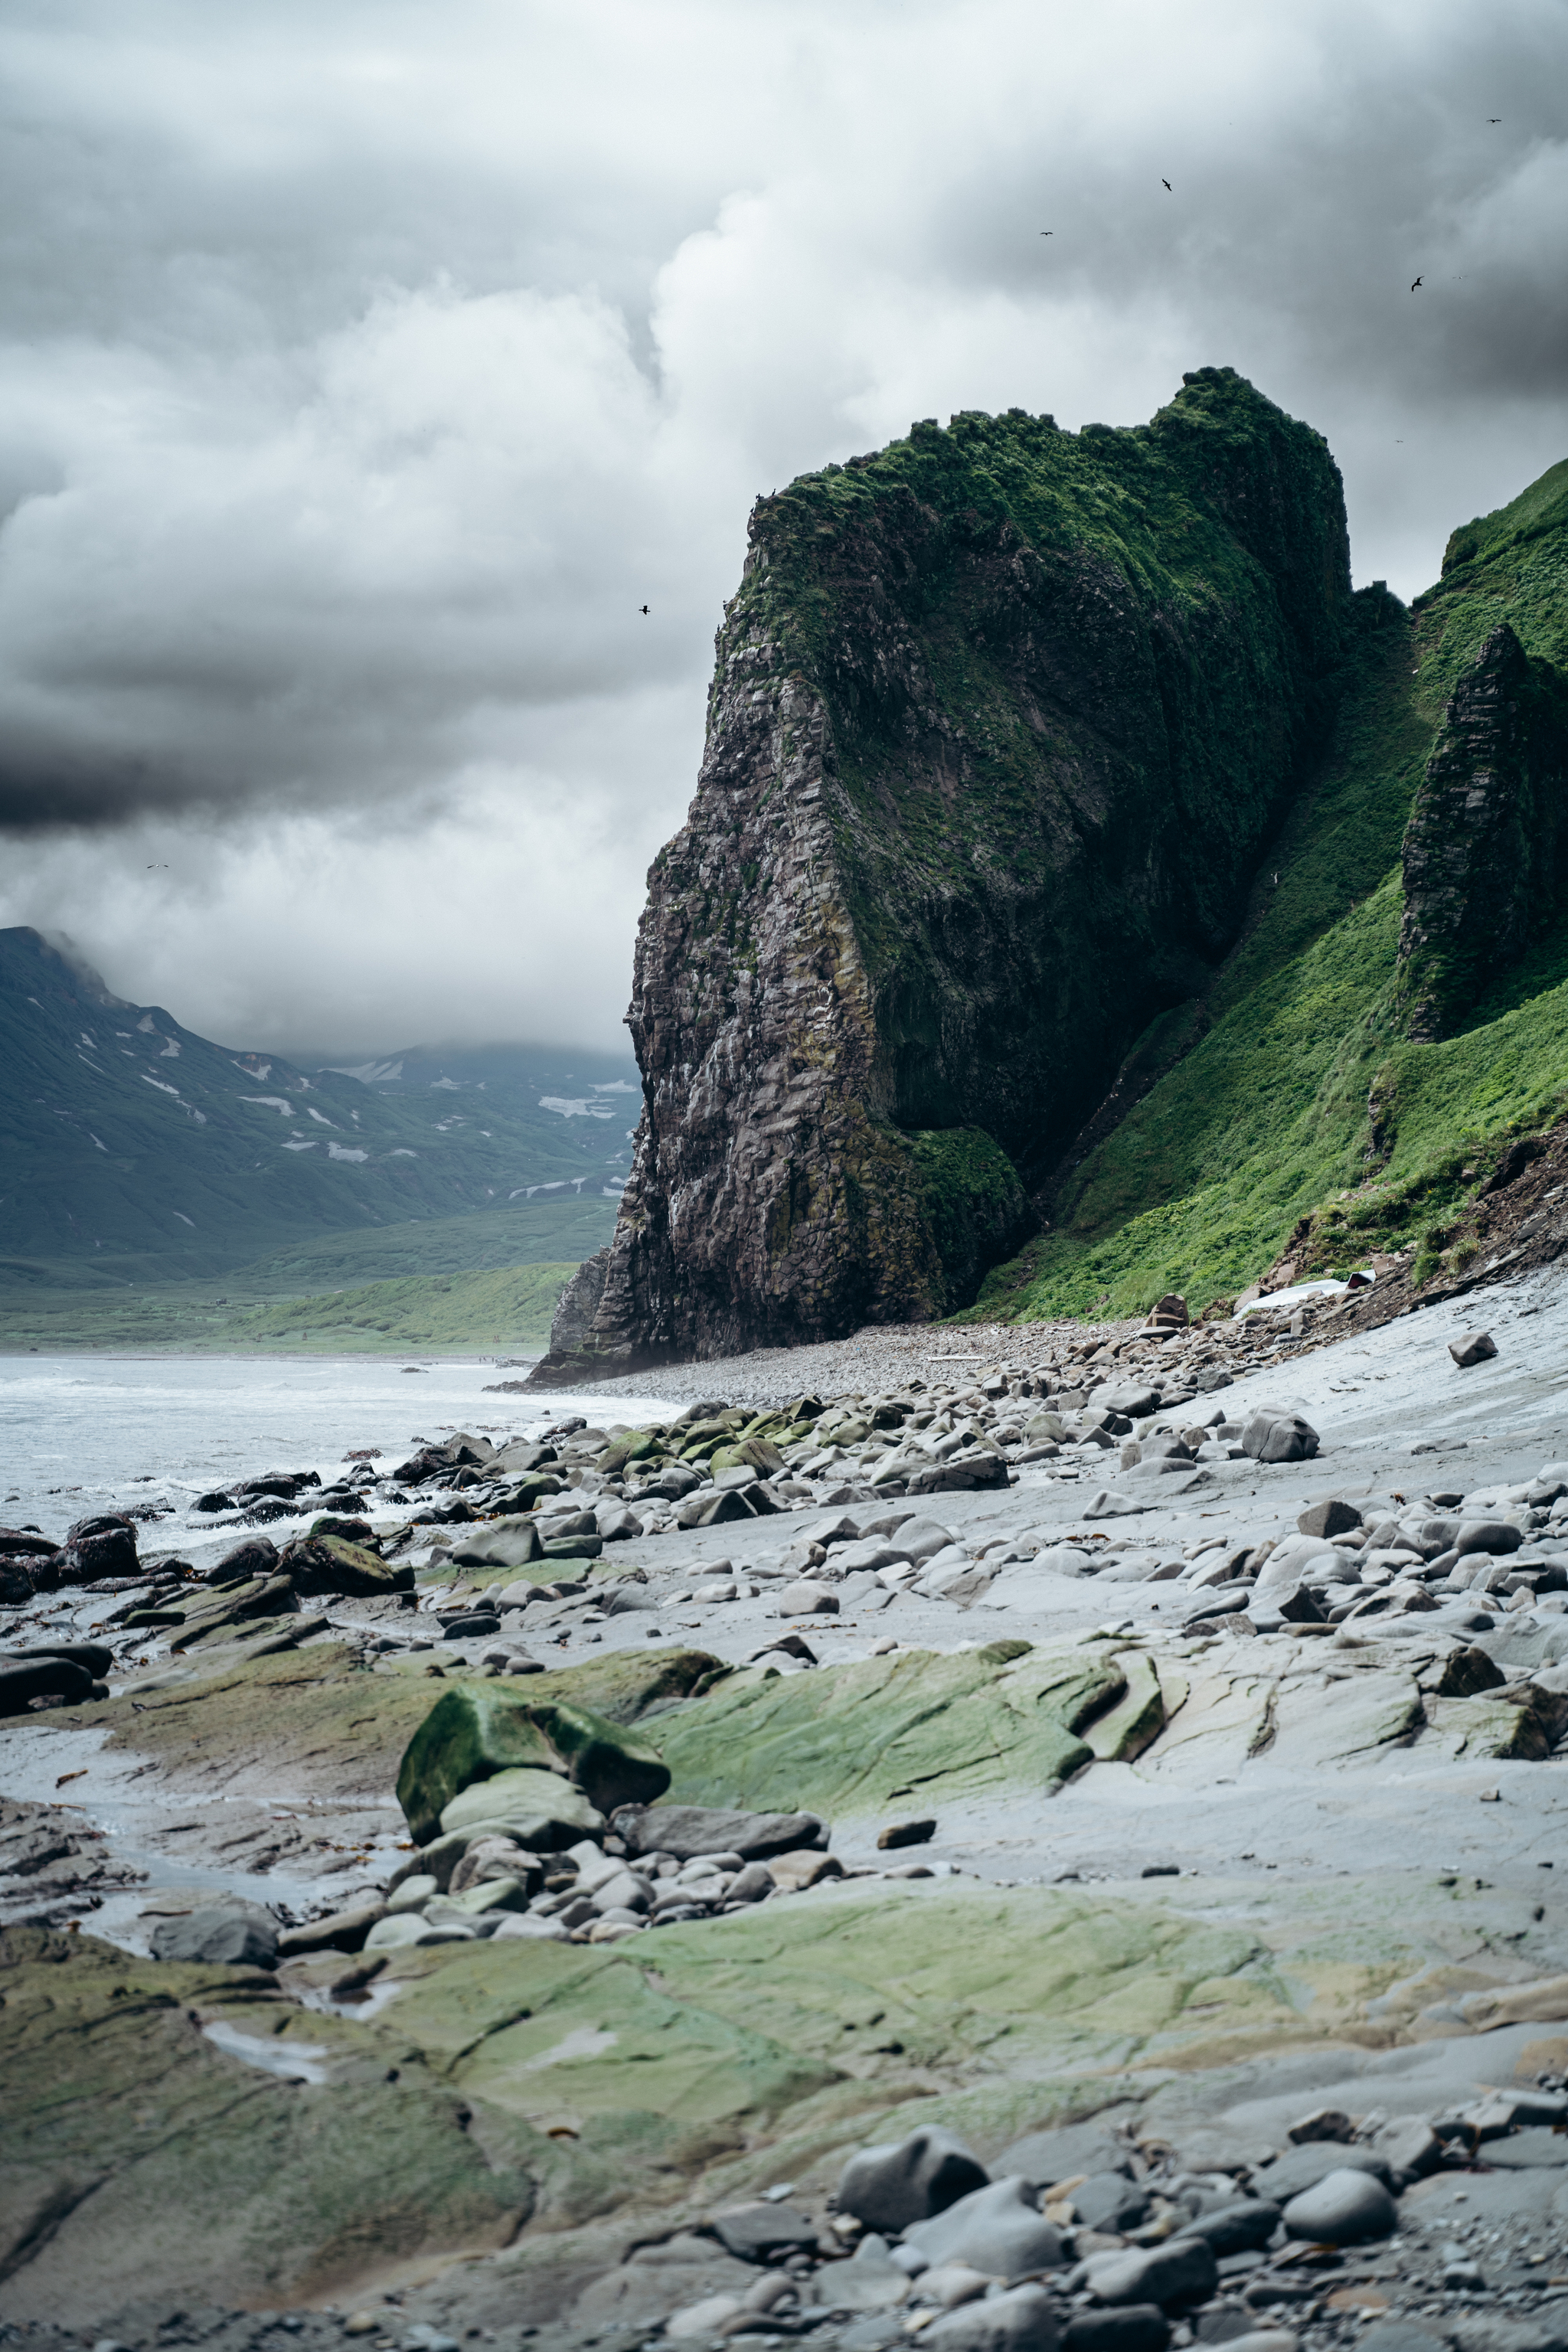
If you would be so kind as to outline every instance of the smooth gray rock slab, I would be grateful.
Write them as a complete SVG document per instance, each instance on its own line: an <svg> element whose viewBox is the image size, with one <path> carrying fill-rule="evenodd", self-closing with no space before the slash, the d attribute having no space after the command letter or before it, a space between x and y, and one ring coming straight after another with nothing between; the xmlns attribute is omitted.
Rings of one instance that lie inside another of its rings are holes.
<svg viewBox="0 0 1568 2352"><path fill-rule="evenodd" d="M1371 2173L1387 2187L1392 2187L1391 2165L1383 2154L1370 2149L1323 2143L1310 2143L1283 2154L1276 2162L1253 2173L1253 2187L1260 2197L1280 2205L1315 2185L1333 2170L1360 2169Z"/></svg>
<svg viewBox="0 0 1568 2352"><path fill-rule="evenodd" d="M1555 2132L1547 2126L1531 2126L1485 2143L1484 2160L1492 2167L1505 2169L1568 2167L1568 2137Z"/></svg>
<svg viewBox="0 0 1568 2352"><path fill-rule="evenodd" d="M1117 2171L1131 2175L1130 2159L1121 2143L1101 2125L1090 2122L1032 2133L1014 2143L995 2160L998 2178L1020 2174L1040 2188L1079 2176Z"/></svg>
<svg viewBox="0 0 1568 2352"><path fill-rule="evenodd" d="M868 2228L896 2234L942 2213L988 2183L989 2176L977 2158L952 2133L934 2126L915 2131L898 2143L880 2144L858 2152L845 2164L837 2187L838 2208L860 2220Z"/></svg>
<svg viewBox="0 0 1568 2352"><path fill-rule="evenodd" d="M815 2252L820 2233L809 2218L786 2203L763 2200L714 2213L711 2225L727 2251L739 2259L760 2263L792 2249Z"/></svg>
<svg viewBox="0 0 1568 2352"><path fill-rule="evenodd" d="M1092 2255L1081 2267L1082 2283L1099 2302L1111 2305L1158 2304L1163 2309L1178 2308L1205 2301L1215 2291L1218 2277L1215 2254L1205 2240L1183 2235L1152 2248L1134 2248Z"/></svg>
<svg viewBox="0 0 1568 2352"><path fill-rule="evenodd" d="M943 2352L1055 2352L1059 2337L1054 2305L1043 2287L1028 2284L1003 2294L973 2302L947 2314L922 2331L921 2342L942 2346Z"/></svg>
<svg viewBox="0 0 1568 2352"><path fill-rule="evenodd" d="M1568 2352L1568 2304L1559 2301L1529 2315L1517 2317L1463 2314L1445 2322L1445 2332L1458 2352ZM1358 2340L1364 2345L1366 2336Z"/></svg>
<svg viewBox="0 0 1568 2352"><path fill-rule="evenodd" d="M1357 2338L1358 2352L1449 2352L1444 2339L1435 2336L1415 2322L1403 2319L1389 2319L1373 2322Z"/></svg>
<svg viewBox="0 0 1568 2352"><path fill-rule="evenodd" d="M252 1912L206 1906L181 1916L159 1922L150 1939L153 1957L163 1961L191 1961L271 1969L278 1955L278 1931L274 1924Z"/></svg>
<svg viewBox="0 0 1568 2352"><path fill-rule="evenodd" d="M614 1814L614 1826L633 1856L663 1851L683 1861L717 1853L732 1853L750 1862L827 1843L820 1817L808 1813L762 1813L690 1806L627 1807Z"/></svg>
<svg viewBox="0 0 1568 2352"><path fill-rule="evenodd" d="M1037 2210L1034 2186L1021 2175L993 2181L965 2196L932 2218L906 2227L903 2239L932 2265L960 2262L993 2277L1016 2278L1060 2265L1064 2257L1060 2231Z"/></svg>
<svg viewBox="0 0 1568 2352"><path fill-rule="evenodd" d="M1330 2172L1313 2187L1301 2192L1287 2204L1281 2216L1287 2232L1293 2237L1332 2245L1355 2244L1391 2234L1397 2226L1397 2208L1394 2199L1380 2180L1365 2171L1345 2168Z"/></svg>

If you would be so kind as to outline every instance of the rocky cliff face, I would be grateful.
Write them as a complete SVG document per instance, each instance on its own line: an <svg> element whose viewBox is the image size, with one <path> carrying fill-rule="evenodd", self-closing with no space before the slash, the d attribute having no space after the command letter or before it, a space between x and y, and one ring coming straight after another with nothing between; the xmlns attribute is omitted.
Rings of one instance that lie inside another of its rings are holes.
<svg viewBox="0 0 1568 2352"><path fill-rule="evenodd" d="M1458 680L1418 793L1403 845L1405 905L1400 940L1400 980L1412 1038L1431 1042L1460 1028L1495 978L1515 962L1560 916L1568 896L1568 687L1552 662L1529 656L1506 622L1490 632L1474 663Z"/></svg>
<svg viewBox="0 0 1568 2352"><path fill-rule="evenodd" d="M703 762L688 822L651 868L629 1019L646 1093L636 1155L584 1363L653 1361L840 1333L865 1320L922 1318L961 1305L1027 1222L1027 1187L1061 1152L1149 1022L1197 988L1233 940L1258 856L1331 710L1350 585L1341 480L1324 443L1228 371L1205 370L1148 427L1064 434L1047 417L963 415L758 502L742 583L719 634Z"/></svg>

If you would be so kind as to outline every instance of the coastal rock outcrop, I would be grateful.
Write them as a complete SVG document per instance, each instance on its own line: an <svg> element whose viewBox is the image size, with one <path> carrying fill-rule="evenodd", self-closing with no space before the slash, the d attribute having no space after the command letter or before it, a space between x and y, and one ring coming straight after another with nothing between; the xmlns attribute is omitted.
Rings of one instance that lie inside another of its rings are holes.
<svg viewBox="0 0 1568 2352"><path fill-rule="evenodd" d="M719 633L703 761L688 822L652 866L628 1013L646 1101L597 1311L579 1346L563 1326L546 1379L839 1334L865 1321L921 1319L961 1307L1033 1221L1027 1199L1100 1099L1149 1024L1196 993L1236 937L1259 856L1331 713L1351 588L1340 477L1324 442L1228 370L1203 370L1148 426L1067 433L1021 410L916 424L906 441L801 480L755 508L742 580Z"/></svg>
<svg viewBox="0 0 1568 2352"><path fill-rule="evenodd" d="M1493 629L1457 684L1411 814L1403 845L1405 907L1400 937L1400 976L1411 1037L1428 1042L1450 1034L1483 1000L1488 983L1513 963L1559 919L1568 893L1568 685L1552 662L1530 656L1505 621Z"/></svg>

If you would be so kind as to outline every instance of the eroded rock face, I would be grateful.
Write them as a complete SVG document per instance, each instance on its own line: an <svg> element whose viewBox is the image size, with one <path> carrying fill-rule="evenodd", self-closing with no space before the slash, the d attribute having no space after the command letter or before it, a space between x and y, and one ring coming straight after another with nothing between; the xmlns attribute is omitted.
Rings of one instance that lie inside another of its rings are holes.
<svg viewBox="0 0 1568 2352"><path fill-rule="evenodd" d="M921 1319L963 1304L1030 1221L1026 1198L1110 1087L1129 1049L1156 1014L1194 995L1234 938L1260 847L1329 711L1350 586L1340 480L1325 445L1228 371L1202 371L1149 427L1063 435L1047 417L964 415L758 503L742 581L720 632L703 763L688 822L652 866L628 1016L646 1092L634 1165L582 1366L652 1362L837 1335L865 1321Z"/></svg>
<svg viewBox="0 0 1568 2352"><path fill-rule="evenodd" d="M1507 623L1493 630L1456 687L1412 813L1403 845L1405 907L1399 950L1401 983L1408 1002L1410 1035L1428 1042L1453 1034L1497 974L1517 961L1559 915L1568 895L1568 688L1550 662L1531 658Z"/></svg>

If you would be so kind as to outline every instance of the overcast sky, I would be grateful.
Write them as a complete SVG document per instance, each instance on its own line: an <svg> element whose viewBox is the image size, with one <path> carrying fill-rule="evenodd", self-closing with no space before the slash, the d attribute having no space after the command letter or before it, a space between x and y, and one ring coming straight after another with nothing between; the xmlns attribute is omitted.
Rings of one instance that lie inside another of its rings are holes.
<svg viewBox="0 0 1568 2352"><path fill-rule="evenodd" d="M1289 7L1179 0L8 0L0 19L0 920L68 930L118 990L235 1045L372 1051L433 1038L616 1041L647 861L682 817L695 776L713 630L738 575L753 496L961 407L1049 409L1063 425L1143 420L1200 364L1231 364L1326 434L1345 474L1356 573L1411 594L1435 578L1447 533L1568 454L1568 17L1561 0L1298 0Z"/></svg>

